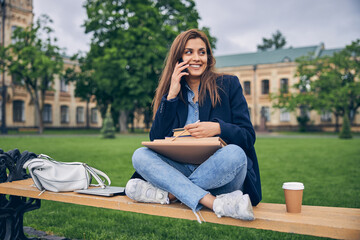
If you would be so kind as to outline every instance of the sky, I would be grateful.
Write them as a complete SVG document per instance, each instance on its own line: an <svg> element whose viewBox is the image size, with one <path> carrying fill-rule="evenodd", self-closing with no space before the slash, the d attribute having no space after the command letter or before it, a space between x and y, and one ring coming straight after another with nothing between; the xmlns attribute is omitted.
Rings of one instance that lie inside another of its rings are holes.
<svg viewBox="0 0 360 240"><path fill-rule="evenodd" d="M287 41L286 47L298 47L318 45L323 42L326 49L341 48L360 38L360 0L354 0L195 0L197 10L201 18L199 25L209 27L211 35L217 37L217 43L213 55L218 56L252 52L257 51L257 45L262 43L262 37L269 38L278 30L284 35ZM58 39L58 45L66 50L66 54L70 56L80 51L88 51L91 36L85 34L82 25L87 17L85 10L82 6L85 0L33 0L35 19L42 14L47 14L54 22L52 26Z"/></svg>

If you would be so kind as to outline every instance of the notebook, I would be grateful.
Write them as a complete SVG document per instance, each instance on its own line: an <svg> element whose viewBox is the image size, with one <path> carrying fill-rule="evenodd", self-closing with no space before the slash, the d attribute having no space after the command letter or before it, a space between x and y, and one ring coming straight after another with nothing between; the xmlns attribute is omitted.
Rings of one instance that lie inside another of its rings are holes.
<svg viewBox="0 0 360 240"><path fill-rule="evenodd" d="M181 162L195 164L200 164L207 160L207 159L219 149L227 144L219 137L200 138L188 137L182 137L172 137L164 139L156 140L152 141L142 142L142 146L143 145L151 149L156 152L176 161Z"/></svg>
<svg viewBox="0 0 360 240"><path fill-rule="evenodd" d="M99 187L79 190L75 190L75 192L83 194L97 195L100 196L110 196L121 195L125 195L125 188L123 187L118 187L108 186L104 189Z"/></svg>

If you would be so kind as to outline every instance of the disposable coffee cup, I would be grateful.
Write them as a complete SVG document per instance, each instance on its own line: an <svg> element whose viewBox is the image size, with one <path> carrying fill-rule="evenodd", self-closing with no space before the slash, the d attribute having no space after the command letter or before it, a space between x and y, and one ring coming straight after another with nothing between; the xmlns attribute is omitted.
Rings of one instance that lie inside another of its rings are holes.
<svg viewBox="0 0 360 240"><path fill-rule="evenodd" d="M282 187L284 190L285 199L287 212L292 213L300 213L301 211L303 193L304 187L303 183L299 182L285 182Z"/></svg>

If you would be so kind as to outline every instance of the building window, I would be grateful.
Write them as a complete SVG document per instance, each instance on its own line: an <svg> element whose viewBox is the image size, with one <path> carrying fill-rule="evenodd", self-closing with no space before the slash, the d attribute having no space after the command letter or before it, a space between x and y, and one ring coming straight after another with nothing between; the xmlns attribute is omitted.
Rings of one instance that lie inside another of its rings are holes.
<svg viewBox="0 0 360 240"><path fill-rule="evenodd" d="M91 123L97 123L98 122L98 118L97 114L98 112L97 113L97 108L92 108L91 111Z"/></svg>
<svg viewBox="0 0 360 240"><path fill-rule="evenodd" d="M76 117L77 123L84 123L84 107L77 107L76 112Z"/></svg>
<svg viewBox="0 0 360 240"><path fill-rule="evenodd" d="M65 79L61 79L60 82L60 91L63 92L68 92L68 84L67 84Z"/></svg>
<svg viewBox="0 0 360 240"><path fill-rule="evenodd" d="M331 122L332 118L332 113L329 111L324 110L322 111L321 112L321 122Z"/></svg>
<svg viewBox="0 0 360 240"><path fill-rule="evenodd" d="M69 107L64 105L63 106L62 105L60 109L61 111L61 123L69 123Z"/></svg>
<svg viewBox="0 0 360 240"><path fill-rule="evenodd" d="M48 104L45 104L43 110L43 122L46 123L51 123L52 121L52 105Z"/></svg>
<svg viewBox="0 0 360 240"><path fill-rule="evenodd" d="M262 107L261 110L261 114L262 118L264 115L266 122L268 122L270 121L270 108L268 107Z"/></svg>
<svg viewBox="0 0 360 240"><path fill-rule="evenodd" d="M269 94L269 80L262 80L261 84L262 90L262 94Z"/></svg>
<svg viewBox="0 0 360 240"><path fill-rule="evenodd" d="M21 30L21 27L13 25L11 28L11 43L14 44L17 42L17 39L13 38L14 34L14 33L16 30L16 29L20 28Z"/></svg>
<svg viewBox="0 0 360 240"><path fill-rule="evenodd" d="M0 100L0 121L2 121L2 100Z"/></svg>
<svg viewBox="0 0 360 240"><path fill-rule="evenodd" d="M282 108L284 109L280 109L280 121L283 122L289 122L290 120L290 112L286 109Z"/></svg>
<svg viewBox="0 0 360 240"><path fill-rule="evenodd" d="M244 84L244 91L245 95L251 95L251 82L249 81L245 81Z"/></svg>
<svg viewBox="0 0 360 240"><path fill-rule="evenodd" d="M280 81L280 89L281 93L285 94L288 93L288 79L286 78L282 78Z"/></svg>
<svg viewBox="0 0 360 240"><path fill-rule="evenodd" d="M25 120L25 116L24 101L19 100L15 100L14 102L13 100L13 121L16 122L24 122Z"/></svg>
<svg viewBox="0 0 360 240"><path fill-rule="evenodd" d="M11 75L12 79L12 83L17 86L24 86L25 84L25 80L23 78L19 78L21 77L17 74L13 74Z"/></svg>

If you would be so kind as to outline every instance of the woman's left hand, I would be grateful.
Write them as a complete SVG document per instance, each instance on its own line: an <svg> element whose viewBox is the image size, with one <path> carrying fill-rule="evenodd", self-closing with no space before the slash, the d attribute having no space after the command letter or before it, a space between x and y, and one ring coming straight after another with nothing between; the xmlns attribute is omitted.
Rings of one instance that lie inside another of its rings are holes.
<svg viewBox="0 0 360 240"><path fill-rule="evenodd" d="M199 138L208 137L212 137L216 135L220 135L221 131L220 126L220 124L216 122L196 122L198 123L189 124L184 127L193 137Z"/></svg>

